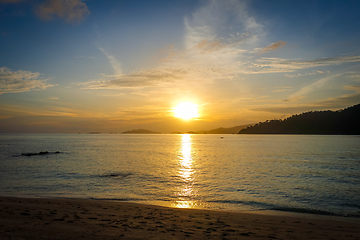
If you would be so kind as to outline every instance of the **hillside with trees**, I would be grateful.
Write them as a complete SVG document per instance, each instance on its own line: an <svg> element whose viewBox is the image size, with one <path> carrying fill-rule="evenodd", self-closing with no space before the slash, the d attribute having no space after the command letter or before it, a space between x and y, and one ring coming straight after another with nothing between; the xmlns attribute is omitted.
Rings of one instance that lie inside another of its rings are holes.
<svg viewBox="0 0 360 240"><path fill-rule="evenodd" d="M351 107L337 111L312 111L292 116L283 120L268 120L254 125L240 131L239 134L314 134L343 135L360 135L360 103Z"/></svg>

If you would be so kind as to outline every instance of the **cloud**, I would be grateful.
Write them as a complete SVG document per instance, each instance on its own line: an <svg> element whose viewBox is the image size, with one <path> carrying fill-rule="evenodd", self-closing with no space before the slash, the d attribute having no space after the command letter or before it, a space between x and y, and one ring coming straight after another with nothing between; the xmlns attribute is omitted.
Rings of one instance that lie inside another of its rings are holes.
<svg viewBox="0 0 360 240"><path fill-rule="evenodd" d="M259 37L264 35L263 26L256 21L253 17L249 16L244 2L232 0L227 1L213 0L208 2L208 4L202 7L192 14L191 17L185 17L184 21L186 33L184 40L186 48L190 49L205 40L213 46L219 46L219 40L221 40L222 44L237 43L243 43L246 37L247 43L253 43L257 41ZM236 29L231 28L231 26L236 26Z"/></svg>
<svg viewBox="0 0 360 240"><path fill-rule="evenodd" d="M79 56L74 56L73 59L96 59L96 57L90 56L86 57L82 55L77 55Z"/></svg>
<svg viewBox="0 0 360 240"><path fill-rule="evenodd" d="M360 93L358 92L353 94L346 94L339 97L329 98L321 100L314 101L309 103L290 105L282 106L272 106L249 109L253 111L258 111L274 113L285 114L287 115L292 114L299 114L304 112L313 111L336 110L346 108L360 103Z"/></svg>
<svg viewBox="0 0 360 240"><path fill-rule="evenodd" d="M182 79L187 73L187 71L183 69L143 69L126 74L110 75L104 75L101 79L79 84L85 89L116 89L126 87L142 87L153 86L158 85L164 83L173 82L176 80Z"/></svg>
<svg viewBox="0 0 360 240"><path fill-rule="evenodd" d="M127 107L120 108L116 111L115 115L117 115L112 119L116 119L137 121L145 119L153 121L154 120L160 120L164 118L165 117L172 117L172 111L170 108L162 106L156 105L142 105L144 106L127 108Z"/></svg>
<svg viewBox="0 0 360 240"><path fill-rule="evenodd" d="M345 87L344 85L344 90L348 90L353 91L360 93L360 86L358 85L353 86L355 85L346 85Z"/></svg>
<svg viewBox="0 0 360 240"><path fill-rule="evenodd" d="M322 66L335 65L350 62L359 62L360 60L360 56L346 56L342 57L339 57L325 58L307 61L291 61L293 60L287 61L282 61L278 63L279 65L288 66L299 69L308 68L319 66Z"/></svg>
<svg viewBox="0 0 360 240"><path fill-rule="evenodd" d="M292 90L292 87L290 86L283 86L285 87L280 87L274 90L273 92L281 92L288 91Z"/></svg>
<svg viewBox="0 0 360 240"><path fill-rule="evenodd" d="M311 60L294 60L275 58L261 58L249 63L243 63L239 62L238 64L243 66L244 70L243 72L249 74L266 73L289 72L293 72L297 70L303 69L307 69L315 67L324 66L339 65L345 63L356 62L360 62L360 56L346 56L342 57L338 57L326 58Z"/></svg>
<svg viewBox="0 0 360 240"><path fill-rule="evenodd" d="M43 90L50 87L55 86L47 83L48 79L42 79L40 73L36 72L35 73L28 71L21 71L23 70L14 71L10 69L5 67L0 67L0 94L6 93L10 93L23 92L34 90Z"/></svg>
<svg viewBox="0 0 360 240"><path fill-rule="evenodd" d="M309 104L301 104L303 105L285 106L287 107L282 106L276 107L278 106L272 107L262 107L250 109L252 111L256 111L274 113L281 114L285 114L285 118L288 115L293 114L297 114L305 112L312 111L328 110L327 107L323 106L313 106Z"/></svg>
<svg viewBox="0 0 360 240"><path fill-rule="evenodd" d="M213 41L203 40L194 47L197 48L201 50L202 52L203 53L215 51L220 49L221 47L221 42L219 41Z"/></svg>
<svg viewBox="0 0 360 240"><path fill-rule="evenodd" d="M114 71L115 75L103 75L100 79L81 84L82 87L94 89L157 86L173 83L191 84L195 82L202 82L211 83L218 80L224 80L235 79L237 73L241 73L242 69L236 64L240 57L241 59L248 48L253 49L252 45L258 41L259 37L264 35L263 27L253 18L248 15L244 4L238 1L222 1L212 0L195 12L189 17L184 18L185 31L184 42L185 49L181 50L175 50L173 46L169 46L159 53L159 57L166 56L158 61L159 66L149 69L142 69L128 73L124 73L121 68L121 64L116 57L110 54L103 47L98 47L105 55L108 59ZM236 29L231 28L228 26L236 26Z"/></svg>
<svg viewBox="0 0 360 240"><path fill-rule="evenodd" d="M352 78L360 78L360 75L351 75L353 76L349 76Z"/></svg>
<svg viewBox="0 0 360 240"><path fill-rule="evenodd" d="M297 59L263 58L257 59L259 50L254 51L257 45L260 45L266 33L262 24L258 23L254 17L250 16L244 3L240 1L222 1L212 0L189 16L184 18L185 32L183 50L175 50L174 46L169 46L160 53L161 57L165 55L158 63L158 67L150 68L145 68L127 73L122 70L122 65L116 58L103 48L99 48L107 58L114 71L115 75L103 75L98 79L93 79L86 83L78 84L85 89L117 89L126 88L158 87L177 88L181 83L184 89L188 86L195 86L195 83L208 83L239 80L242 74L257 74L277 72L292 72L317 66L325 66L349 62L360 61L360 56L354 56L327 58L308 61L304 61ZM279 41L262 49L266 52L274 50L285 45L285 41ZM320 74L320 71L314 71L310 74ZM278 89L276 91L285 91L288 89ZM292 97L301 98L301 95Z"/></svg>
<svg viewBox="0 0 360 240"><path fill-rule="evenodd" d="M260 52L261 53L263 53L276 50L277 49L283 47L287 44L285 41L279 41L274 43L273 43L270 45L263 48L262 49Z"/></svg>
<svg viewBox="0 0 360 240"><path fill-rule="evenodd" d="M123 73L122 72L121 64L114 56L109 54L108 52L103 49L104 48L99 47L98 49L107 57L115 73L115 74L119 75Z"/></svg>
<svg viewBox="0 0 360 240"><path fill-rule="evenodd" d="M304 97L310 93L319 89L323 89L324 87L330 80L335 79L339 77L344 74L336 74L331 76L323 78L300 89L300 90L293 94L287 99L283 100L284 102L293 101L304 98Z"/></svg>
<svg viewBox="0 0 360 240"><path fill-rule="evenodd" d="M302 74L298 73L299 74L285 74L285 76L292 78L300 77L305 76L320 74L324 74L325 73L324 71L314 71L310 72ZM331 73L328 71L327 70L326 73Z"/></svg>
<svg viewBox="0 0 360 240"><path fill-rule="evenodd" d="M71 23L79 23L90 13L88 9L86 4L80 0L47 0L46 2L38 6L35 11L36 15L43 20L46 21L52 20L54 16L61 18L63 18L66 22Z"/></svg>

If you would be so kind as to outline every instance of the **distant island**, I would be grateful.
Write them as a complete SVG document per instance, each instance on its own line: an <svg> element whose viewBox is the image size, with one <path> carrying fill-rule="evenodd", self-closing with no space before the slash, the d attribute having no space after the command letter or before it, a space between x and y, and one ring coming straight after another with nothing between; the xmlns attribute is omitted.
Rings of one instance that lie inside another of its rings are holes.
<svg viewBox="0 0 360 240"><path fill-rule="evenodd" d="M337 111L312 111L292 116L283 120L268 120L248 127L239 131L239 134L309 134L344 135L360 135L360 126L359 122L360 118L360 103L351 107Z"/></svg>
<svg viewBox="0 0 360 240"><path fill-rule="evenodd" d="M228 128L224 128L222 127L210 130L192 131L182 132L178 132L176 131L170 133L172 134L236 134L241 130L253 125L254 124L245 124L247 125L242 125Z"/></svg>
<svg viewBox="0 0 360 240"><path fill-rule="evenodd" d="M135 130L131 130L123 132L121 133L123 134L160 134L160 132L155 132L145 129L133 129Z"/></svg>
<svg viewBox="0 0 360 240"><path fill-rule="evenodd" d="M202 134L233 134L237 133L241 130L253 125L255 124L247 124L245 125L241 125L228 128L224 128L222 127L206 131L198 131L195 133Z"/></svg>

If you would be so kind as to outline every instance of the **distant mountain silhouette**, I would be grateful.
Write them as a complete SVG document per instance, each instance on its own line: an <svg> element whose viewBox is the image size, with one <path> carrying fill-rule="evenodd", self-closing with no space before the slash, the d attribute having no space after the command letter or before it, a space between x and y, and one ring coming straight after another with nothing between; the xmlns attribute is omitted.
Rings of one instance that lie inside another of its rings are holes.
<svg viewBox="0 0 360 240"><path fill-rule="evenodd" d="M246 125L242 125L228 128L224 128L222 127L206 131L197 131L197 133L202 134L230 134L237 133L241 130L246 128L254 124L248 124Z"/></svg>
<svg viewBox="0 0 360 240"><path fill-rule="evenodd" d="M295 115L283 120L268 120L249 127L240 131L239 134L321 134L360 135L360 126L359 122L360 116L360 104L338 111L320 111L308 112L297 115Z"/></svg>
<svg viewBox="0 0 360 240"><path fill-rule="evenodd" d="M143 129L133 129L135 130L131 130L123 132L121 133L123 134L160 134L160 132L154 132L149 130Z"/></svg>
<svg viewBox="0 0 360 240"><path fill-rule="evenodd" d="M255 124L245 124L247 125L242 125L228 128L224 128L222 127L210 130L193 131L184 132L180 132L176 131L170 133L172 134L233 134L238 133L241 129L245 129L245 128Z"/></svg>

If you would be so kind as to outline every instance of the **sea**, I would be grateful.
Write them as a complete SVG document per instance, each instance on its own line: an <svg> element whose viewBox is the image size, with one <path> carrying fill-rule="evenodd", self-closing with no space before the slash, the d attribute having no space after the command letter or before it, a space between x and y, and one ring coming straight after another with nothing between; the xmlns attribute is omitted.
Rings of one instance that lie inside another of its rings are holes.
<svg viewBox="0 0 360 240"><path fill-rule="evenodd" d="M124 201L173 207L234 211L248 211L271 210L351 217L360 217L360 135L242 135L178 134L0 134L0 196L67 198L77 198Z"/></svg>

